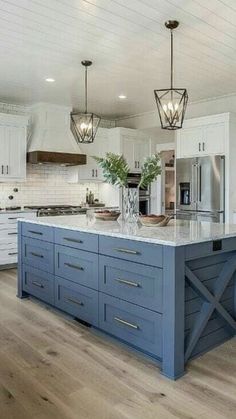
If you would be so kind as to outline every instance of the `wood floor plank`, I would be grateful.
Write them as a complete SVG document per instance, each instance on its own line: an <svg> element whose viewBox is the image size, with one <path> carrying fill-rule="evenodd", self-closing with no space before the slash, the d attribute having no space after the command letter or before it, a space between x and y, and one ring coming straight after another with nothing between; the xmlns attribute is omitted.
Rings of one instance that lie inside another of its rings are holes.
<svg viewBox="0 0 236 419"><path fill-rule="evenodd" d="M164 377L155 363L109 338L103 336L81 325L69 317L33 299L20 300L16 298L16 270L0 271L0 419L159 419L211 419L236 419L236 339L232 340L190 363L187 374L181 379L175 382L169 380Z"/></svg>

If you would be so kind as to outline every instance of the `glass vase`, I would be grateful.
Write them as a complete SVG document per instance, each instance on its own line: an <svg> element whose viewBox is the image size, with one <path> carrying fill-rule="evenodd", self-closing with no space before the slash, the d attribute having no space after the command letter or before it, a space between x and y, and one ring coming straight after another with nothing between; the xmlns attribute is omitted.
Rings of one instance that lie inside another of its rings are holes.
<svg viewBox="0 0 236 419"><path fill-rule="evenodd" d="M135 223L138 221L139 211L139 190L138 188L134 188L124 187L123 190L123 212L122 210L123 216L123 220L126 222L131 223Z"/></svg>

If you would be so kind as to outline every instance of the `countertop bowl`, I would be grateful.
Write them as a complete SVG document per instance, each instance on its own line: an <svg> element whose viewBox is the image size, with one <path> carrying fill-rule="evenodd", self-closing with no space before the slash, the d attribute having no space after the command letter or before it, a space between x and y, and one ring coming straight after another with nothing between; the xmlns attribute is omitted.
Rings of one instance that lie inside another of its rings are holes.
<svg viewBox="0 0 236 419"><path fill-rule="evenodd" d="M94 212L94 215L97 220L108 221L117 221L117 220L120 215L120 211L110 210L99 210Z"/></svg>
<svg viewBox="0 0 236 419"><path fill-rule="evenodd" d="M142 225L147 226L153 226L162 227L166 226L173 217L172 216L160 215L151 214L149 215L141 215L139 218L140 221Z"/></svg>

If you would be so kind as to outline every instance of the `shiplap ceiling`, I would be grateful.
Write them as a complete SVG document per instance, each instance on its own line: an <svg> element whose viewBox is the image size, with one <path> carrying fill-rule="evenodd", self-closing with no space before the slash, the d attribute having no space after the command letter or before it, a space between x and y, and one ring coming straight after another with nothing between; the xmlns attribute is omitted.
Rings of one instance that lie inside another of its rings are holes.
<svg viewBox="0 0 236 419"><path fill-rule="evenodd" d="M236 0L4 0L0 0L0 101L27 104L42 101L61 104L72 105L82 110L84 93L83 70L80 64L81 59L92 59L94 64L89 73L89 109L107 117L116 117L150 111L155 108L153 89L169 87L169 32L163 26L165 20L172 18L180 21L180 26L175 33L175 86L187 88L191 101L224 95L236 92ZM55 83L50 84L43 81L48 76L56 79ZM127 94L127 100L122 101L117 98L120 93Z"/></svg>

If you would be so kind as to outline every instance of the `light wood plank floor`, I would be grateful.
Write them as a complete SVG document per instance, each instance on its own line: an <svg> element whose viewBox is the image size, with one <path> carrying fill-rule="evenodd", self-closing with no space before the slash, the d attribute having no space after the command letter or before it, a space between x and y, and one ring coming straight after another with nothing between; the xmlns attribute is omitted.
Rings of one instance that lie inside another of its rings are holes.
<svg viewBox="0 0 236 419"><path fill-rule="evenodd" d="M175 418L188 419L192 418L205 419L236 418L236 340L232 340L213 351L192 362L186 375L177 382L170 381L161 375L155 364L111 341L103 338L78 323L34 300L20 300L16 298L16 270L0 271L0 419L132 419L171 419Z"/></svg>

